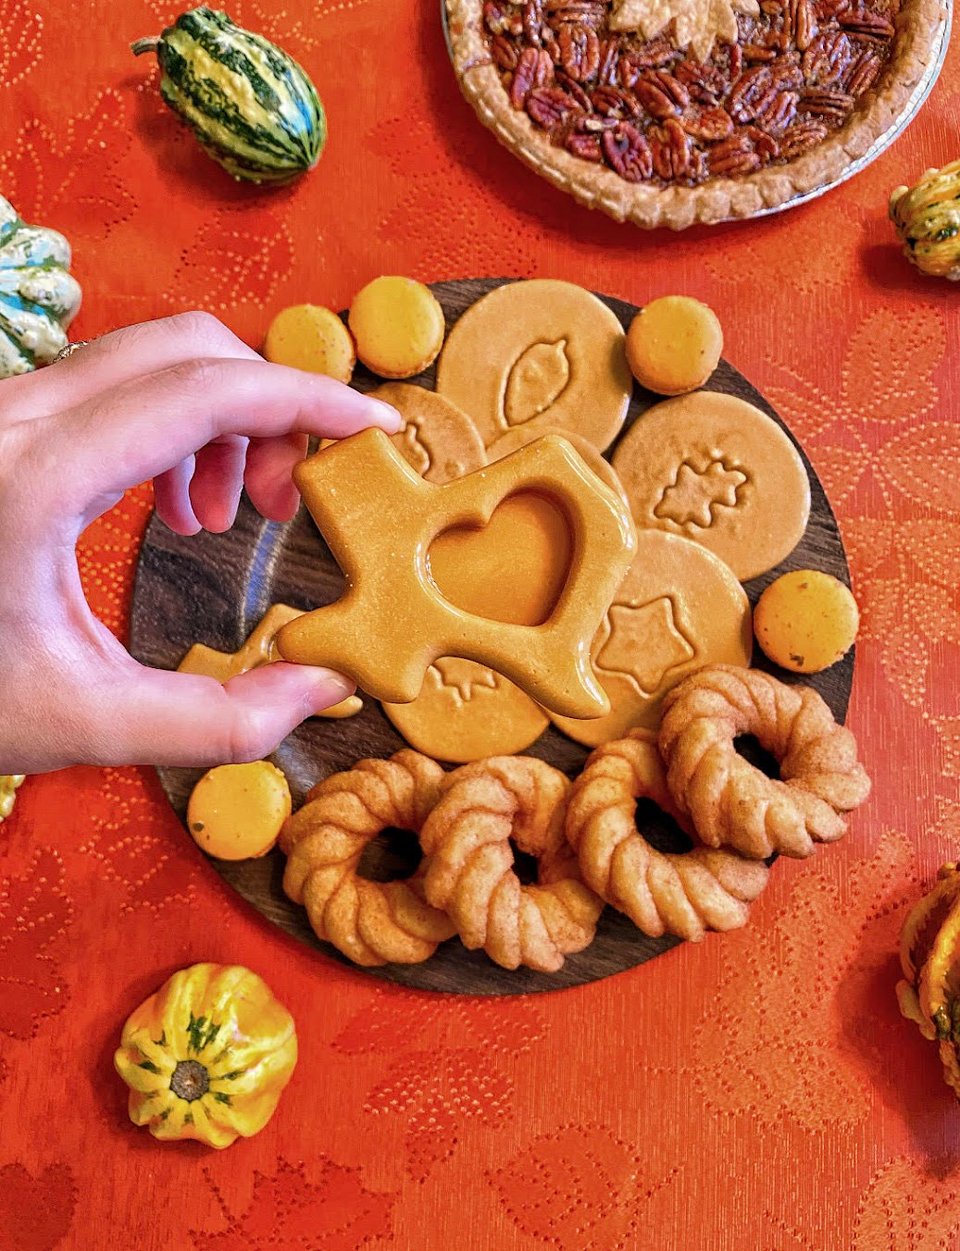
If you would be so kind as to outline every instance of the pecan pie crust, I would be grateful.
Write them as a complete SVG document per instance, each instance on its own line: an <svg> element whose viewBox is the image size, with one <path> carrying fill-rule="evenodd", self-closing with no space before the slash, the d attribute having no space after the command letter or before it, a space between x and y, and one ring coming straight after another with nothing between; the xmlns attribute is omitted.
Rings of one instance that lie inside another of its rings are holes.
<svg viewBox="0 0 960 1251"><path fill-rule="evenodd" d="M691 225L752 216L836 180L896 122L925 71L951 0L903 0L895 13L887 0L872 5L856 0L820 0L821 7L841 13L818 32L811 0L764 0L758 24L742 17L740 43L713 50L725 76L707 62L677 51L665 37L621 43L619 55L634 58L626 76L605 71L603 58L613 40L605 40L600 11L611 6L594 0L445 0L453 59L462 90L485 125L530 167L583 203L644 227L686 228ZM779 5L792 36L790 43L762 24ZM842 58L845 76L839 90L834 71ZM747 42L767 34L771 50ZM542 48L538 30L546 30L551 48ZM533 27L551 13L561 20Z"/></svg>

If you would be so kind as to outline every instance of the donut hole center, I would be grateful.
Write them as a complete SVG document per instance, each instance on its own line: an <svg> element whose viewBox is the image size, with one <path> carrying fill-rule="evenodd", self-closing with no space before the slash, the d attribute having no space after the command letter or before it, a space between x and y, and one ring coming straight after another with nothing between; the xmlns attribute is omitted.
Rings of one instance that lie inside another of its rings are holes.
<svg viewBox="0 0 960 1251"><path fill-rule="evenodd" d="M536 857L522 850L512 837L508 842L514 858L513 870L521 884L525 886L538 883L538 861Z"/></svg>
<svg viewBox="0 0 960 1251"><path fill-rule="evenodd" d="M755 736L746 734L735 737L733 744L734 749L742 758L762 772L767 778L778 779L780 775L780 766L777 760L760 742Z"/></svg>
<svg viewBox="0 0 960 1251"><path fill-rule="evenodd" d="M635 820L637 829L647 843L657 851L668 854L680 854L688 852L693 848L693 841L667 813L663 812L655 802L648 798L640 798L636 803Z"/></svg>
<svg viewBox="0 0 960 1251"><path fill-rule="evenodd" d="M410 878L416 871L424 857L417 835L412 831L395 827L387 827L365 846L356 869L357 877L376 882L386 882Z"/></svg>

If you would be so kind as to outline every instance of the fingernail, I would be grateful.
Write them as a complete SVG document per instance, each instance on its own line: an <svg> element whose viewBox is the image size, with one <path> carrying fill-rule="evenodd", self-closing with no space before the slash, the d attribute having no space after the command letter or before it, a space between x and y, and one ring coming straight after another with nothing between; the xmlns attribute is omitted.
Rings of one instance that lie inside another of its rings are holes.
<svg viewBox="0 0 960 1251"><path fill-rule="evenodd" d="M316 691L318 696L324 701L320 707L326 707L333 703L337 703L353 694L356 689L356 684L350 679L344 675L332 670L322 669L316 669L317 676Z"/></svg>
<svg viewBox="0 0 960 1251"><path fill-rule="evenodd" d="M367 398L367 408L371 423L376 425L390 433L397 433L403 428L403 420L398 412L390 405L377 399Z"/></svg>

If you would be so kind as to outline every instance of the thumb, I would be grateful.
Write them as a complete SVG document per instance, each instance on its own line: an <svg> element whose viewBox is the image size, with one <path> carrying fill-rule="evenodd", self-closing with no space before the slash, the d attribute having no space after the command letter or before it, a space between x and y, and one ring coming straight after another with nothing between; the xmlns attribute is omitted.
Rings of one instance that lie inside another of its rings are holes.
<svg viewBox="0 0 960 1251"><path fill-rule="evenodd" d="M354 693L355 684L343 675L326 669L277 661L231 679L223 686L213 678L141 668L115 708L104 711L108 730L102 736L105 764L141 764L198 767L255 760L267 757L298 724Z"/></svg>

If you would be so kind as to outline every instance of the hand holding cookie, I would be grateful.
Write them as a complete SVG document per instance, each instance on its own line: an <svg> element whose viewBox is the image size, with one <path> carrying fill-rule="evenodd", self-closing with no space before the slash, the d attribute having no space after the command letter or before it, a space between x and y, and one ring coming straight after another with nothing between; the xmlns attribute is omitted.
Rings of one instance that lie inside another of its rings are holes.
<svg viewBox="0 0 960 1251"><path fill-rule="evenodd" d="M353 683L324 669L280 664L265 666L220 684L211 677L156 671L137 664L91 612L83 593L74 547L82 530L117 503L126 489L153 478L157 512L180 535L231 527L243 485L264 517L286 521L298 506L291 468L304 455L308 435L342 437L374 424L393 434L401 424L393 410L332 380L265 362L211 316L188 314L114 332L46 370L5 381L0 401L0 553L10 574L0 591L0 667L4 680L5 715L0 730L0 773L40 772L80 762L214 764L266 756L299 721L352 693Z"/></svg>

